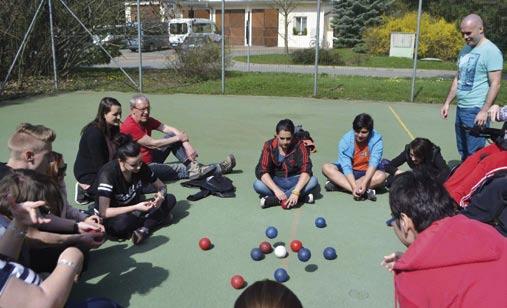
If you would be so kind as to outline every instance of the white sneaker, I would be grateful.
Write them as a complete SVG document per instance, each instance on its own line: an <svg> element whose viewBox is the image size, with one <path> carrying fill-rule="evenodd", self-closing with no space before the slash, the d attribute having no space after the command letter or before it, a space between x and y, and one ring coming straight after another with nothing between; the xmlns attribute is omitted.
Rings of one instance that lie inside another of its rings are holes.
<svg viewBox="0 0 507 308"><path fill-rule="evenodd" d="M314 195L311 193L309 193L309 194L305 196L305 203L312 204L315 202Z"/></svg>

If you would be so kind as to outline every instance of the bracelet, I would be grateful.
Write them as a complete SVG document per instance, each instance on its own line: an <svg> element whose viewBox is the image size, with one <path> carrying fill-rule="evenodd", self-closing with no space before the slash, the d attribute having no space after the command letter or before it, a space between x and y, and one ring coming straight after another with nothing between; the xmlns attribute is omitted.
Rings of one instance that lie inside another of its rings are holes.
<svg viewBox="0 0 507 308"><path fill-rule="evenodd" d="M293 194L297 196L301 195L300 194L300 192L296 190L293 190L292 193Z"/></svg>
<svg viewBox="0 0 507 308"><path fill-rule="evenodd" d="M21 238L25 237L27 233L26 229L24 230L20 228L18 228L12 223L10 223L7 229L8 229L14 232L16 236L16 237Z"/></svg>
<svg viewBox="0 0 507 308"><path fill-rule="evenodd" d="M59 265L64 265L73 269L74 271L76 268L76 263L68 260L66 259L59 259L57 263Z"/></svg>
<svg viewBox="0 0 507 308"><path fill-rule="evenodd" d="M165 196L166 192L167 194L167 190L166 186L163 186L158 192L162 194L162 196Z"/></svg>

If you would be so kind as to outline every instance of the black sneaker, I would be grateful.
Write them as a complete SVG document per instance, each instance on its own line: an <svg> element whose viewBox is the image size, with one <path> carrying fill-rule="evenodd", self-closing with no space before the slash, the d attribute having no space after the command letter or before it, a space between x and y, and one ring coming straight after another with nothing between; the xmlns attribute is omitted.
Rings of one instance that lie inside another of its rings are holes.
<svg viewBox="0 0 507 308"><path fill-rule="evenodd" d="M280 201L274 196L265 196L260 199L260 205L262 209L278 205L280 205Z"/></svg>
<svg viewBox="0 0 507 308"><path fill-rule="evenodd" d="M79 184L80 183L76 183L75 188L75 200L74 200L77 204L84 205L85 205L93 201L92 199L86 192Z"/></svg>
<svg viewBox="0 0 507 308"><path fill-rule="evenodd" d="M337 185L332 182L328 180L325 185L325 190L329 192L334 191L339 191L340 189Z"/></svg>
<svg viewBox="0 0 507 308"><path fill-rule="evenodd" d="M311 193L310 193L305 196L304 197L304 202L310 204L314 204L315 202L314 195Z"/></svg>
<svg viewBox="0 0 507 308"><path fill-rule="evenodd" d="M376 195L376 191L373 189L367 189L366 193L365 194L365 198L371 201L376 201L377 199Z"/></svg>

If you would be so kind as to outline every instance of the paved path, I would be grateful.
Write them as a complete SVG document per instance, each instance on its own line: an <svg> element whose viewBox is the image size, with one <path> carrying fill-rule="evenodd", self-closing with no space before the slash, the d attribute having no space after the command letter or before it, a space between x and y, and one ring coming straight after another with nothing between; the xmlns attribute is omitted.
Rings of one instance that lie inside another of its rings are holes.
<svg viewBox="0 0 507 308"><path fill-rule="evenodd" d="M335 66L319 66L319 73L325 73L331 75L356 76L363 76L393 78L400 77L404 78L412 76L412 69L373 68L367 67ZM314 65L286 65L264 64L248 64L243 62L233 61L233 66L229 69L234 71L269 72L307 73L314 74ZM174 61L175 55L174 50L164 50L153 52L143 52L143 67L148 68L162 69L167 67L171 61ZM119 63L112 62L106 65L97 65L94 67L109 67L116 68L120 65L125 68L137 68L139 59L138 53L127 50L122 50L122 55L114 59ZM450 78L454 77L455 72L444 70L417 70L417 77L422 78ZM246 54L245 50L236 48L232 50L233 56ZM266 53L266 50L252 50L250 54L257 54ZM268 53L283 52L283 49L278 48L275 50L269 50Z"/></svg>

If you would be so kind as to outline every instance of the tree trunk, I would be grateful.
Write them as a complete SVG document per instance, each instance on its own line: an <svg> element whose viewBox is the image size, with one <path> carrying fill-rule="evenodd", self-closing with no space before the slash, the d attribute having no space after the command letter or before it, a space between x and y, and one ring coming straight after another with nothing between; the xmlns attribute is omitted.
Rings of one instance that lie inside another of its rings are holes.
<svg viewBox="0 0 507 308"><path fill-rule="evenodd" d="M286 55L289 55L288 42L288 28L289 24L288 19L288 14L285 14L284 17L284 32L285 30L284 39L284 43L285 51Z"/></svg>

